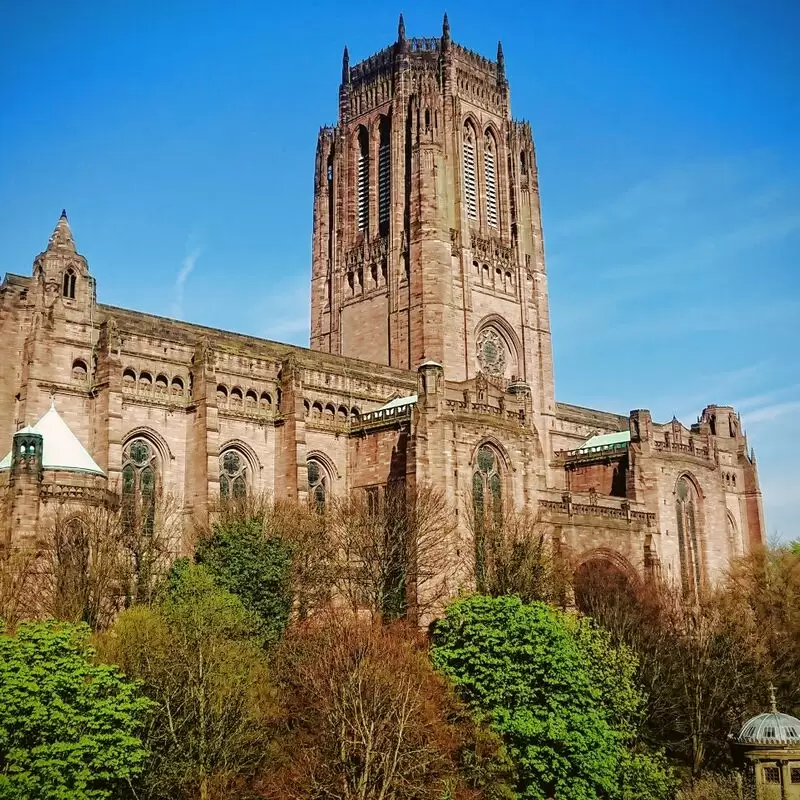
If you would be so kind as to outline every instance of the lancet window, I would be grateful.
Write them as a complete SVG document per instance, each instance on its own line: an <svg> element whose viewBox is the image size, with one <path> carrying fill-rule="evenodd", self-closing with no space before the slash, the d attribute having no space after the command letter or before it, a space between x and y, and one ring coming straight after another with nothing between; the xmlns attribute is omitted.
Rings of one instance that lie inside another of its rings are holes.
<svg viewBox="0 0 800 800"><path fill-rule="evenodd" d="M62 293L65 298L70 299L75 299L76 293L76 273L70 268L65 271L63 278Z"/></svg>
<svg viewBox="0 0 800 800"><path fill-rule="evenodd" d="M379 135L378 168L378 213L379 235L384 236L388 234L389 229L391 190L391 168L390 145L390 123L388 118L382 117L380 123Z"/></svg>
<svg viewBox="0 0 800 800"><path fill-rule="evenodd" d="M227 449L220 456L220 497L225 498L232 498L237 499L247 496L248 468L247 461L240 452L234 449Z"/></svg>
<svg viewBox="0 0 800 800"><path fill-rule="evenodd" d="M312 458L307 460L308 490L308 495L311 502L318 510L323 511L325 508L328 492L328 478L327 473L324 467L318 460Z"/></svg>
<svg viewBox="0 0 800 800"><path fill-rule="evenodd" d="M496 180L496 146L493 135L487 130L484 139L484 173L485 187L486 219L489 226L497 227L498 223L497 189Z"/></svg>
<svg viewBox="0 0 800 800"><path fill-rule="evenodd" d="M357 225L359 231L367 231L369 221L369 135L366 128L361 127L358 134L357 147L357 173L356 177L357 185L356 197L357 203Z"/></svg>
<svg viewBox="0 0 800 800"><path fill-rule="evenodd" d="M155 503L158 480L158 460L155 448L149 440L139 437L127 443L123 450L122 485L123 521L127 528L138 528L146 534L152 534L155 516Z"/></svg>
<svg viewBox="0 0 800 800"><path fill-rule="evenodd" d="M486 545L487 528L502 524L502 480L498 455L489 445L483 445L478 451L473 470L472 485L475 547L476 578L478 591L482 589L485 577Z"/></svg>
<svg viewBox="0 0 800 800"><path fill-rule="evenodd" d="M699 541L697 517L698 511L698 499L697 492L692 482L684 476L680 476L676 484L676 508L678 543L680 562L680 571L682 591L687 596L695 596L701 584L701 556L699 546Z"/></svg>
<svg viewBox="0 0 800 800"><path fill-rule="evenodd" d="M464 200L468 219L477 220L477 192L476 169L476 135L472 126L468 124L464 126L463 139L463 164Z"/></svg>

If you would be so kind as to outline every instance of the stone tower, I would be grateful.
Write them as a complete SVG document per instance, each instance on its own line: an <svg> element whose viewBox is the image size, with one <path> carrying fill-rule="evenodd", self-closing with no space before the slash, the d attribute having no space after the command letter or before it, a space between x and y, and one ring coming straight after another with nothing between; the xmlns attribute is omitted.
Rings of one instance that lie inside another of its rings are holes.
<svg viewBox="0 0 800 800"><path fill-rule="evenodd" d="M493 62L453 42L446 14L441 38L407 38L401 15L397 42L352 67L345 47L340 88L338 125L320 130L316 157L311 310L311 348L411 370L429 358L443 365L447 381L468 381L480 374L499 383L524 382L531 386L535 412L553 414L552 355L536 164L530 124L513 120L501 44Z"/></svg>

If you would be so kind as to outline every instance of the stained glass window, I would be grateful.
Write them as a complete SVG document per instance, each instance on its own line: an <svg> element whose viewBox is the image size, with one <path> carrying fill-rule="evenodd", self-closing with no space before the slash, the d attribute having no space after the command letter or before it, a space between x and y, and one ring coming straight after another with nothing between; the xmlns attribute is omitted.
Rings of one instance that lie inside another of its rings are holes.
<svg viewBox="0 0 800 800"><path fill-rule="evenodd" d="M248 476L247 463L243 456L236 450L228 449L220 455L220 496L224 498L241 498L247 494L247 480Z"/></svg>
<svg viewBox="0 0 800 800"><path fill-rule="evenodd" d="M308 488L308 494L311 501L320 511L324 510L327 497L327 473L320 463L314 459L307 460Z"/></svg>
<svg viewBox="0 0 800 800"><path fill-rule="evenodd" d="M491 327L487 327L479 334L477 340L477 357L481 371L487 375L501 376L505 373L507 361L507 351L506 346L498 331Z"/></svg>
<svg viewBox="0 0 800 800"><path fill-rule="evenodd" d="M696 516L698 504L698 499L696 491L693 485L685 476L681 476L676 483L676 516L680 565L681 584L684 595L695 595L700 587L702 576L697 523Z"/></svg>
<svg viewBox="0 0 800 800"><path fill-rule="evenodd" d="M123 523L128 527L141 526L142 532L152 535L155 515L155 502L158 485L158 463L156 451L150 442L142 438L136 438L129 442L123 450L122 485Z"/></svg>
<svg viewBox="0 0 800 800"><path fill-rule="evenodd" d="M480 592L485 576L485 542L487 525L500 524L502 517L502 477L499 470L499 460L497 454L491 447L484 445L478 451L472 481L473 504L475 525L475 555L477 588Z"/></svg>

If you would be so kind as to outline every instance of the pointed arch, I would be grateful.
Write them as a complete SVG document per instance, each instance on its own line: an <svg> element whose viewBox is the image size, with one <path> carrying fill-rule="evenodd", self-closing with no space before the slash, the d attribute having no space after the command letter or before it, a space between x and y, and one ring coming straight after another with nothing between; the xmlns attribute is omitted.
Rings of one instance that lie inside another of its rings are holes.
<svg viewBox="0 0 800 800"><path fill-rule="evenodd" d="M62 294L67 299L75 299L76 295L76 282L77 276L74 268L71 266L64 271L62 282Z"/></svg>
<svg viewBox="0 0 800 800"><path fill-rule="evenodd" d="M517 377L522 377L521 360L522 346L519 338L514 330L504 318L497 314L490 314L481 319L475 329L476 356L479 368L482 372L508 378ZM492 353L484 353L489 339L491 339L490 345L494 347L494 359L486 357ZM493 337L486 331L495 331L498 337Z"/></svg>
<svg viewBox="0 0 800 800"><path fill-rule="evenodd" d="M465 205L467 218L476 221L478 217L477 210L477 174L476 163L478 148L478 141L477 128L472 119L468 117L464 123L462 133L462 159L463 181L463 200Z"/></svg>
<svg viewBox="0 0 800 800"><path fill-rule="evenodd" d="M358 231L367 232L369 224L369 130L361 124L357 130L355 139L356 157L356 218Z"/></svg>
<svg viewBox="0 0 800 800"><path fill-rule="evenodd" d="M695 477L690 472L682 472L676 479L674 491L676 521L678 541L679 568L682 592L686 597L696 597L704 582L704 567L702 511L702 493Z"/></svg>
<svg viewBox="0 0 800 800"><path fill-rule="evenodd" d="M389 229L391 202L391 119L387 116L381 115L379 121L378 175L378 220L379 236L388 236Z"/></svg>
<svg viewBox="0 0 800 800"><path fill-rule="evenodd" d="M491 127L487 127L484 132L483 143L483 167L484 189L486 222L488 226L497 228L499 223L498 202L498 185L497 174L499 161L497 139Z"/></svg>

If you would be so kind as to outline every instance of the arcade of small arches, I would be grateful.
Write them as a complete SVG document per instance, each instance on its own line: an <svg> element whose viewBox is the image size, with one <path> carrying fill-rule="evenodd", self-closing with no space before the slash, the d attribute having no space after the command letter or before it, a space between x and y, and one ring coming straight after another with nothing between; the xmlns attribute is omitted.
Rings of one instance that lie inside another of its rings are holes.
<svg viewBox="0 0 800 800"><path fill-rule="evenodd" d="M727 471L723 471L723 478L726 488L731 488L735 489L737 485L737 477L735 473Z"/></svg>
<svg viewBox="0 0 800 800"><path fill-rule="evenodd" d="M265 390L260 392L253 388L249 388L245 390L238 386L230 388L223 384L219 384L216 388L216 404L218 409L229 410L240 410L245 409L249 411L274 412L280 409L280 390L276 389L274 397L271 392Z"/></svg>
<svg viewBox="0 0 800 800"><path fill-rule="evenodd" d="M170 395L174 397L184 397L186 392L186 379L178 375L170 377L163 373L157 373L154 378L152 372L145 370L138 372L131 367L127 367L123 371L122 381L123 389L141 394L164 395Z"/></svg>
<svg viewBox="0 0 800 800"><path fill-rule="evenodd" d="M500 266L490 267L488 264L473 260L473 269L479 280L481 288L489 288L499 292L514 295L516 291L516 284L514 276L510 270L501 268Z"/></svg>
<svg viewBox="0 0 800 800"><path fill-rule="evenodd" d="M323 405L322 401L316 400L312 401L308 400L304 400L304 412L307 419L332 423L337 422L342 424L351 423L357 423L361 416L358 408L354 406L348 409L345 405L336 405L332 402L328 402Z"/></svg>

